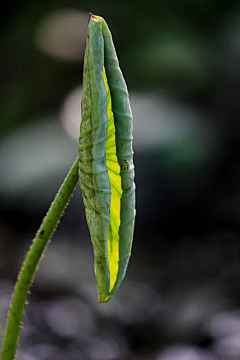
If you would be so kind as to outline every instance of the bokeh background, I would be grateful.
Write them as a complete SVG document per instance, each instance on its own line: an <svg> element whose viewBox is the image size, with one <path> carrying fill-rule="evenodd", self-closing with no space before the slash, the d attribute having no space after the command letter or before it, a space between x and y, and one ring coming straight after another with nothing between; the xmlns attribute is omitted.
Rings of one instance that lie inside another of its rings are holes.
<svg viewBox="0 0 240 360"><path fill-rule="evenodd" d="M98 305L93 266L93 255L80 192L78 187L41 263L31 291L25 315L18 353L18 360L240 360L240 49L240 1L139 0L135 2L123 0L37 0L14 1L5 2L0 14L0 228L0 333L2 338L9 303L20 264L46 211L68 170L78 154L78 144L83 60L88 12L104 16L112 32L120 63L129 88L134 120L134 141L137 193L137 215L133 251L127 276L115 297L108 304Z"/></svg>

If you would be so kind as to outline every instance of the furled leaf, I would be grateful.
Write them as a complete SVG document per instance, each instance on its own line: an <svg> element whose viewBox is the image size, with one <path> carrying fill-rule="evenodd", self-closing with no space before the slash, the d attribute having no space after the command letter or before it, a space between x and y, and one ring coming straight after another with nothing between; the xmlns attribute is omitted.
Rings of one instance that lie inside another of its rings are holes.
<svg viewBox="0 0 240 360"><path fill-rule="evenodd" d="M84 64L84 76L82 100L82 116L79 153L80 164L79 169L80 185L82 192L87 221L93 245L95 261L95 271L100 302L106 302L115 294L125 275L131 251L135 217L135 193L132 139L132 116L127 88L121 72L110 32L103 18L91 14L88 26Z"/></svg>

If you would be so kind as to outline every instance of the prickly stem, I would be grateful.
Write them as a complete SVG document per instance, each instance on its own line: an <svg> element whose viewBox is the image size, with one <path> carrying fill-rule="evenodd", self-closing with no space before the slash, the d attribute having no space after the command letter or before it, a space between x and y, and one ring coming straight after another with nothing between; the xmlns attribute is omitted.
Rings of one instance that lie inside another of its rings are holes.
<svg viewBox="0 0 240 360"><path fill-rule="evenodd" d="M39 263L49 241L58 224L59 220L62 215L79 180L78 172L79 164L79 160L78 157L66 177L48 211L33 241L24 261L17 280L10 307L4 339L2 351L1 360L13 360L15 356L22 319L26 303L29 290Z"/></svg>

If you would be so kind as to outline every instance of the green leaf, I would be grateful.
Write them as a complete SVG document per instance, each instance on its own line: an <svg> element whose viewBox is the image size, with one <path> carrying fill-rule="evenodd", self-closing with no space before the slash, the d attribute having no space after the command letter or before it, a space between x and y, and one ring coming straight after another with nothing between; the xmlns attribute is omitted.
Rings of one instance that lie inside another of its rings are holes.
<svg viewBox="0 0 240 360"><path fill-rule="evenodd" d="M135 217L135 195L134 172L132 144L132 116L127 88L121 72L110 32L103 18L91 14L88 26L84 64L84 76L82 100L82 120L80 130L80 138L79 157L80 161L79 172L80 182L88 225L94 250L95 264L95 271L100 302L106 302L115 294L125 275L131 251Z"/></svg>

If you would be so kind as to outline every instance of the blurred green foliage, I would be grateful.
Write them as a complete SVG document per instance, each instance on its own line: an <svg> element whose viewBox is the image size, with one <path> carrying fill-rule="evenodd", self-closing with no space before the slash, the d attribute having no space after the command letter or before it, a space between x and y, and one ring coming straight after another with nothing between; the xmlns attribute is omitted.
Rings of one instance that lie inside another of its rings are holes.
<svg viewBox="0 0 240 360"><path fill-rule="evenodd" d="M125 0L117 1L69 1L65 0L43 1L10 1L5 4L6 8L1 14L0 52L1 56L0 83L1 88L0 109L0 131L1 135L40 114L57 111L65 95L82 80L82 62L69 63L55 60L42 52L34 46L33 38L39 23L50 13L65 8L96 13L106 17L113 34L123 70L128 82L130 89L163 89L181 97L204 96L209 93L209 87L214 86L219 65L216 44L217 30L222 15L229 11L234 11L238 6L238 1L161 1L152 0L146 1L130 2Z"/></svg>

